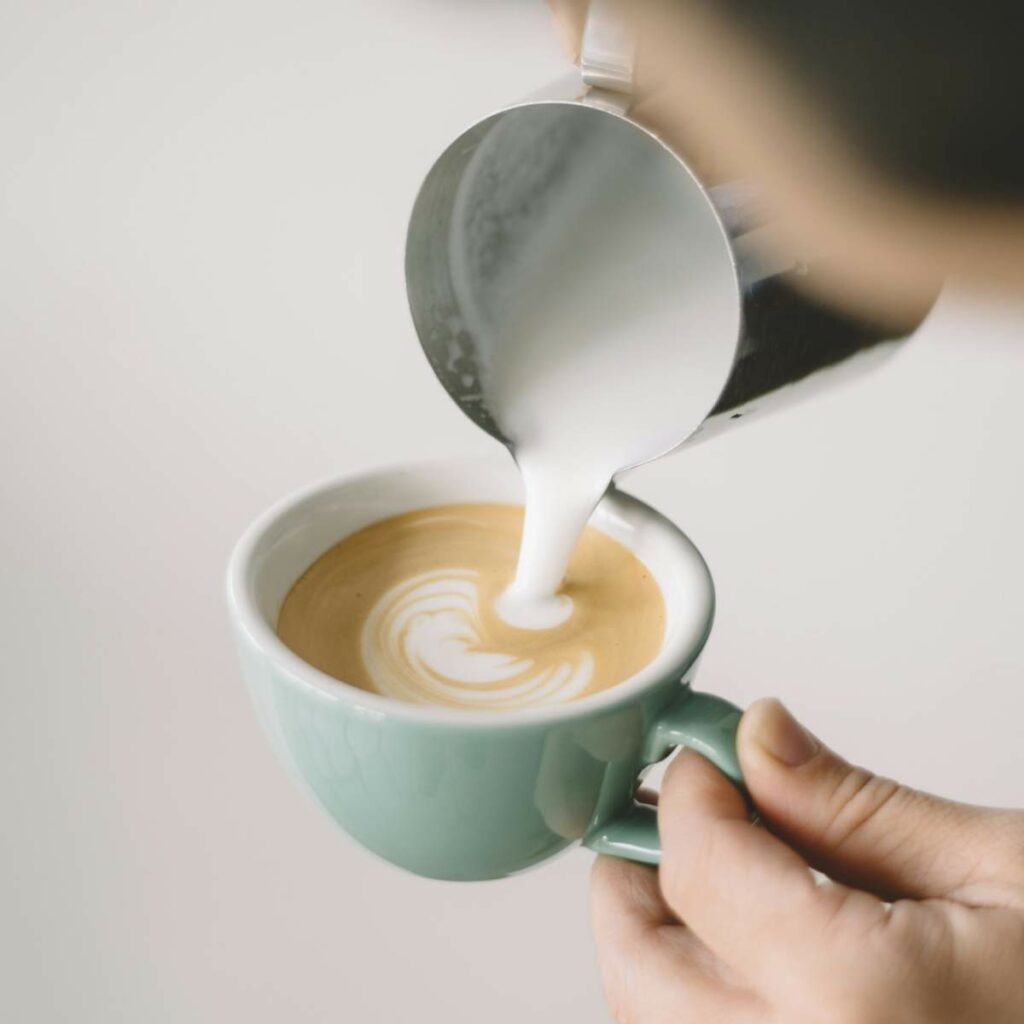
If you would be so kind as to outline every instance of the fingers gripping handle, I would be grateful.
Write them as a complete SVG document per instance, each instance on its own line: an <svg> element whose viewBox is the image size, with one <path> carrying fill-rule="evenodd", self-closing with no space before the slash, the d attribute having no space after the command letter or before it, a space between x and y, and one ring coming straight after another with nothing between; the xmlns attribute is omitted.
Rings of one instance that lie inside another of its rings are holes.
<svg viewBox="0 0 1024 1024"><path fill-rule="evenodd" d="M742 790L743 784L736 748L736 735L742 711L727 701L707 693L693 692L687 686L677 699L659 716L647 738L643 755L644 766L664 759L675 747L689 747L707 758ZM596 852L650 864L659 864L661 856L660 840L657 829L657 809L633 800L622 814L602 824L585 839L585 845Z"/></svg>

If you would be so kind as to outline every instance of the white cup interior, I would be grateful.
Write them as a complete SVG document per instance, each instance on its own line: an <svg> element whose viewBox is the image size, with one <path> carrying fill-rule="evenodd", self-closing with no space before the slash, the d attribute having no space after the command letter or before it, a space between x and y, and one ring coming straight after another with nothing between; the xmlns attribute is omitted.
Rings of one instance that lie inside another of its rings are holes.
<svg viewBox="0 0 1024 1024"><path fill-rule="evenodd" d="M647 684L654 684L672 673L681 675L698 656L710 630L714 609L713 583L703 557L680 530L654 510L629 496L612 489L596 510L590 524L629 547L648 567L663 592L666 608L666 638L658 656L639 673L619 685L569 704L507 712L477 711L404 704L347 685L328 676L299 659L276 637L276 621L282 604L292 585L313 561L346 536L381 519L420 508L455 502L522 503L521 479L511 459L479 461L452 461L388 468L322 484L284 499L251 525L237 545L228 570L228 601L237 623L262 652L306 682L336 696L410 715L439 717L462 722L482 717L490 721L549 717L568 707L579 711L583 705L616 704Z"/></svg>

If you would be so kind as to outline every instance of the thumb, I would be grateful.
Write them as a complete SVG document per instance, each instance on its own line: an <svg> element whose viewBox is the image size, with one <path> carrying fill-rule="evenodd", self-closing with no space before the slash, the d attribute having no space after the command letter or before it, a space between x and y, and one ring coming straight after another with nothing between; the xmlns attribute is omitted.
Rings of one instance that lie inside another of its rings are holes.
<svg viewBox="0 0 1024 1024"><path fill-rule="evenodd" d="M587 12L588 0L547 0L554 17L556 30L563 50L568 59L574 63L579 60L583 30Z"/></svg>
<svg viewBox="0 0 1024 1024"><path fill-rule="evenodd" d="M1005 885L1009 850L1021 838L1021 815L956 804L900 785L844 761L803 728L778 700L764 699L751 706L742 719L737 740L746 785L765 823L829 877L873 892L886 899L946 897L982 902L989 883Z"/></svg>

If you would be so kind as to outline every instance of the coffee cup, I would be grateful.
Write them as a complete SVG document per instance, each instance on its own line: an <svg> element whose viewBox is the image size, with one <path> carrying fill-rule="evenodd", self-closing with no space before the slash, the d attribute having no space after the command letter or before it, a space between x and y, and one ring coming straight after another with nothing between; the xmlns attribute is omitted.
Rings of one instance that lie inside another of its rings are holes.
<svg viewBox="0 0 1024 1024"><path fill-rule="evenodd" d="M591 524L625 545L648 567L665 596L665 639L659 654L636 675L597 694L561 704L508 711L475 711L401 702L344 683L303 662L276 634L277 613L290 589L311 563L342 538L377 521L412 510L456 502L522 503L520 476L511 460L499 461L451 461L383 469L330 481L286 497L254 522L237 543L227 573L228 606L244 675L259 719L275 751L302 787L357 842L391 863L421 876L454 881L501 878L538 864L578 842L597 852L657 864L661 854L654 809L635 800L636 785L644 770L679 746L695 748L741 785L734 738L741 711L721 698L690 689L714 616L713 580L699 551L680 530L651 507L612 487L596 509Z"/></svg>

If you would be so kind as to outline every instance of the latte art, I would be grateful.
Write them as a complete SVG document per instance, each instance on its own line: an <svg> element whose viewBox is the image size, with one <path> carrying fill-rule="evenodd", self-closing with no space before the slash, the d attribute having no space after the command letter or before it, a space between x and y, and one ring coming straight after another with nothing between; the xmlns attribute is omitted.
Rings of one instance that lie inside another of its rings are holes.
<svg viewBox="0 0 1024 1024"><path fill-rule="evenodd" d="M593 676L594 658L587 650L527 656L489 646L480 604L479 573L472 570L442 569L424 573L387 591L371 610L362 631L361 655L375 689L386 696L416 702L470 705L498 709L507 709L567 701L584 693Z"/></svg>
<svg viewBox="0 0 1024 1024"><path fill-rule="evenodd" d="M661 591L644 564L621 543L589 526L575 548L559 598L572 611L551 628L521 628L499 615L500 601L514 575L523 521L522 508L497 504L460 504L418 510L378 522L346 538L312 564L287 595L277 620L280 638L305 661L344 682L402 701L471 709L501 711L556 704L593 694L630 678L657 656L663 642L665 613Z"/></svg>

